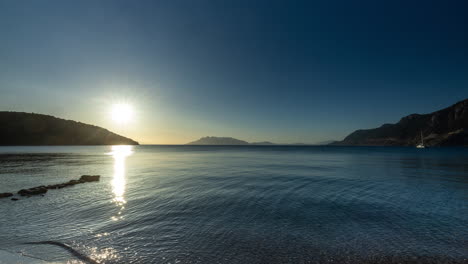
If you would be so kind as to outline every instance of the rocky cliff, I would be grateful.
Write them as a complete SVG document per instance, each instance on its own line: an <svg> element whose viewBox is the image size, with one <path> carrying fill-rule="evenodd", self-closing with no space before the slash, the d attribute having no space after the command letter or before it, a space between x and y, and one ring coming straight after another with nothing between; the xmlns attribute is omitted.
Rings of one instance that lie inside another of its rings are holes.
<svg viewBox="0 0 468 264"><path fill-rule="evenodd" d="M342 141L333 143L333 145L359 145L410 146L415 145L420 142L422 132L424 140L425 146L468 146L468 98L455 104L447 108L428 114L412 114L402 118L397 124L385 124L378 128L361 130L357 130L349 135Z"/></svg>

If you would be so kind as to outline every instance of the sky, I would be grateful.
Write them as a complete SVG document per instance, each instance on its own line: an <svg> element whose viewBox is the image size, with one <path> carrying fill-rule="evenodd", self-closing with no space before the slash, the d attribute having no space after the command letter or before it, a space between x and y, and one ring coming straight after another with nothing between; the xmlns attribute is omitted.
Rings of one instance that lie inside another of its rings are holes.
<svg viewBox="0 0 468 264"><path fill-rule="evenodd" d="M313 143L328 140L340 140L356 129L377 127L384 123L394 123L407 114L433 112L468 97L468 1L397 1L350 1L346 0L308 1L243 0L229 1L188 0L144 1L0 0L0 110L42 113L101 126L145 144L183 144L205 136L228 136L250 141L271 141L279 143ZM113 104L128 103L134 110L133 117L126 125L113 121L110 114Z"/></svg>

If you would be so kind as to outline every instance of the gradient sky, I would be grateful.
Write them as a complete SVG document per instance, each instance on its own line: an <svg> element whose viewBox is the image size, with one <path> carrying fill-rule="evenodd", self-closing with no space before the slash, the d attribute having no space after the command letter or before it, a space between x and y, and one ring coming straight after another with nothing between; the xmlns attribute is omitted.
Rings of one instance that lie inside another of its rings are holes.
<svg viewBox="0 0 468 264"><path fill-rule="evenodd" d="M283 143L305 142L310 143L332 139L341 139L355 129L376 127L384 123L396 122L406 114L432 112L468 97L468 1L333 1L256 1L252 0L218 1L193 0L181 1L46 1L0 0L0 110L37 112L98 125L131 137L143 143L177 144L194 140L202 136L230 136L250 141L266 140ZM110 119L109 112L112 105L119 102L128 102L135 108L135 119L126 126L119 126Z"/></svg>

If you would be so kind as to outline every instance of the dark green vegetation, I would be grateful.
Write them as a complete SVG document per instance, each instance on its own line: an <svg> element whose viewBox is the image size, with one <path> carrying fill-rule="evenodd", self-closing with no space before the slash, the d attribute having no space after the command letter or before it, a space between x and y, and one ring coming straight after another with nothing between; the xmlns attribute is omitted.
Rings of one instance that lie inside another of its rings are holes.
<svg viewBox="0 0 468 264"><path fill-rule="evenodd" d="M425 146L468 146L468 98L447 108L428 114L412 114L402 118L397 124L385 124L378 128L362 130L358 130L350 134L342 141L332 143L335 145L366 145L399 146L412 146L418 144L421 140L421 132L423 135Z"/></svg>
<svg viewBox="0 0 468 264"><path fill-rule="evenodd" d="M138 145L138 142L111 132L103 128L74 121L57 118L52 116L39 114L18 112L0 112L0 145L6 146L21 145Z"/></svg>

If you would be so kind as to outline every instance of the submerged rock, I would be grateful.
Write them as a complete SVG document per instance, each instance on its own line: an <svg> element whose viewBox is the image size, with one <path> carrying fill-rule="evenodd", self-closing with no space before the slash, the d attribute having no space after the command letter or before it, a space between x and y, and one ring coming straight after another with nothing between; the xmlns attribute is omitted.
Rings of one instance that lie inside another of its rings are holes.
<svg viewBox="0 0 468 264"><path fill-rule="evenodd" d="M4 198L13 196L13 193L0 193L0 198Z"/></svg>
<svg viewBox="0 0 468 264"><path fill-rule="evenodd" d="M43 194L47 192L49 190L45 187L47 186L40 186L36 187L27 189L23 189L19 191L18 192L19 195L23 196L27 196Z"/></svg>
<svg viewBox="0 0 468 264"><path fill-rule="evenodd" d="M69 182L65 183L65 185L70 186L78 184L83 183L82 181L78 180L70 180Z"/></svg>
<svg viewBox="0 0 468 264"><path fill-rule="evenodd" d="M98 175L82 175L79 180L85 182L89 182L98 181L100 180L100 176Z"/></svg>
<svg viewBox="0 0 468 264"><path fill-rule="evenodd" d="M20 200L17 198L11 198L11 200L16 201Z"/></svg>
<svg viewBox="0 0 468 264"><path fill-rule="evenodd" d="M40 186L27 189L23 189L17 192L19 195L29 197L33 195L39 195L44 196L45 193L50 189L60 189L65 187L74 186L74 185L89 182L95 182L100 180L100 175L83 175L77 180L71 180L67 182L59 184L48 185L46 186L42 185ZM8 197L13 196L13 193L0 193L0 198ZM10 200L14 200L14 201L18 200L17 198L13 198Z"/></svg>

